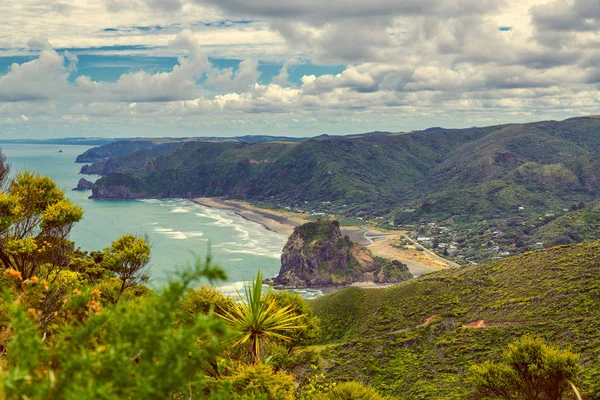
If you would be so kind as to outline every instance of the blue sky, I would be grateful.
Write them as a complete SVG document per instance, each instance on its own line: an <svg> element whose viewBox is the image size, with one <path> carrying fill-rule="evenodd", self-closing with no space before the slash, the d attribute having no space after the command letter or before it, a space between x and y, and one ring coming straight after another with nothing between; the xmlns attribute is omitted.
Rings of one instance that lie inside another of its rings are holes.
<svg viewBox="0 0 600 400"><path fill-rule="evenodd" d="M433 126L464 127L598 114L600 73L600 5L588 0L403 0L305 1L293 0L88 0L41 2L34 0L5 0L0 20L4 29L0 33L0 138L87 136L228 136L248 134L307 136L364 132L376 130L407 131Z"/></svg>
<svg viewBox="0 0 600 400"><path fill-rule="evenodd" d="M78 59L77 68L77 74L70 75L70 80L74 81L77 76L86 75L96 81L105 81L116 82L121 75L142 70L153 73L168 72L172 70L174 66L178 64L177 57L139 56L133 55L113 55L91 54L87 52L96 52L96 49L56 49L58 53L66 51L76 54ZM289 74L288 83L301 86L301 78L306 75L314 75L319 76L329 74L339 74L345 69L345 65L315 65L308 61L304 63L291 65L288 70ZM283 62L269 61L260 61L257 70L261 73L257 83L268 84L278 75L283 66ZM34 60L36 55L0 56L0 76L8 73L12 64L22 64ZM239 70L240 59L208 58L212 65L218 69L232 68L234 73ZM206 77L198 80L199 85L205 81ZM107 51L118 51L114 47Z"/></svg>

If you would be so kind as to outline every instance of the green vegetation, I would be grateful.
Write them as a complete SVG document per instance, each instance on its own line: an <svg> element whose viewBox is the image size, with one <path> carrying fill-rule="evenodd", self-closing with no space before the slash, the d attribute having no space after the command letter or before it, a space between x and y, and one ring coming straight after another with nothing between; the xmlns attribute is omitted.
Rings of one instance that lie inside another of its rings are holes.
<svg viewBox="0 0 600 400"><path fill-rule="evenodd" d="M152 141L121 141L112 144L89 150L84 153L77 158L77 162L94 162L90 165L85 165L81 168L80 173L85 174L98 174L103 175L118 172L129 169L138 169L143 168L154 159L159 156L169 156L184 144L184 142L178 142L156 143ZM111 147L118 145L118 149Z"/></svg>
<svg viewBox="0 0 600 400"><path fill-rule="evenodd" d="M292 348L318 336L318 321L304 302L295 296L262 295L260 274L255 282L249 309L254 315L251 338L257 351L252 365L246 365L244 356L229 347L237 334L238 325L231 328L213 313L215 309L223 315L244 317L244 307L207 288L192 289L192 285L200 279L221 280L226 278L221 270L213 266L210 259L181 270L167 286L156 293L143 285L150 249L146 239L127 234L102 251L89 253L76 248L67 238L72 225L82 217L82 210L68 201L50 178L24 171L9 180L9 168L0 161L0 171L6 191L0 194L0 267L0 399L93 398L117 399L128 398L140 399L198 397L215 399L244 398L291 399L295 389L293 377L282 365L292 367L297 364ZM287 356L271 366L264 364L258 355L273 361L280 350ZM292 325L290 321L307 321L307 335L302 334L305 325ZM269 348L262 353L257 350L260 342ZM288 303L280 307L279 299Z"/></svg>
<svg viewBox="0 0 600 400"><path fill-rule="evenodd" d="M323 399L450 399L473 398L545 399L573 398L572 382L588 400L600 399L600 242L553 247L481 265L435 272L385 289L346 288L307 304L296 294L263 290L260 273L246 289L244 301L237 303L208 286L194 287L200 278L214 282L226 278L209 258L177 273L167 286L156 292L143 285L150 249L145 239L126 234L104 250L89 253L78 248L66 238L73 224L81 218L81 210L70 203L50 179L23 171L9 180L8 169L0 162L0 176L6 187L0 198L0 400L61 398L148 399L175 398L304 400ZM335 225L314 223L306 228L312 240L319 240ZM577 206L572 212L591 225L597 220L596 209ZM393 275L400 266L383 264L382 273ZM532 389L544 396L530 397Z"/></svg>
<svg viewBox="0 0 600 400"><path fill-rule="evenodd" d="M528 337L523 338L511 344L502 356L502 362L495 362L487 361L482 364L471 366L469 378L475 388L475 397L483 399L501 399L510 400L514 399L531 400L559 400L564 398L565 392L572 390L578 394L577 390L573 383L576 379L580 369L578 356L566 350L560 350L552 348L539 339Z"/></svg>
<svg viewBox="0 0 600 400"><path fill-rule="evenodd" d="M35 284L28 284L22 293L11 294L5 291L3 308L8 315L8 325L13 332L6 348L8 357L2 359L3 367L0 376L0 393L8 399L26 398L35 399L58 398L64 399L119 398L138 398L142 399L178 397L191 392L202 393L207 374L203 372L222 350L227 332L223 323L213 318L196 319L191 325L173 325L178 302L193 282L202 277L214 278L220 275L208 265L197 265L195 269L182 274L179 279L170 283L159 295L148 297L138 302L120 303L114 308L102 308L98 302L100 294L87 288L75 289L65 297L65 304L61 312L65 318L51 338L46 338L39 330L39 323L23 303L23 297L41 295L45 299L47 291L43 288L38 289Z"/></svg>
<svg viewBox="0 0 600 400"><path fill-rule="evenodd" d="M7 191L0 194L0 260L4 268L17 270L24 278L28 279L39 273L43 267L47 276L55 273L58 268L64 267L68 261L63 254L72 247L72 243L66 239L74 223L80 220L84 214L82 208L72 204L50 178L40 176L34 173L24 171L16 174L14 178L9 181ZM4 180L9 179L7 170L0 182L0 186L4 186Z"/></svg>
<svg viewBox="0 0 600 400"><path fill-rule="evenodd" d="M138 238L133 235L125 235L112 243L112 246L104 250L102 265L108 270L114 273L121 283L115 302L119 300L124 291L128 288L139 284L148 280L146 273L146 267L150 259L150 246L147 238Z"/></svg>
<svg viewBox="0 0 600 400"><path fill-rule="evenodd" d="M95 197L118 196L110 187L127 186L134 197L195 196L229 196L234 198L320 210L329 210L350 217L372 217L388 215L399 223L414 222L423 217L444 219L456 214L472 219L482 215L495 218L513 217L522 205L528 214L563 207L574 202L593 200L596 196L599 166L595 161L600 145L592 136L600 127L599 120L582 118L563 121L452 130L436 129L400 135L386 134L328 138L298 142L240 143L187 143L165 156L155 152L155 159L144 155L146 150L115 157L113 161L120 173L100 179ZM576 134L584 130L590 142L583 142ZM406 208L416 210L406 213ZM124 171L128 167L135 170Z"/></svg>
<svg viewBox="0 0 600 400"><path fill-rule="evenodd" d="M321 320L322 344L330 344L320 354L329 364L324 381L358 380L371 385L383 394L405 399L423 398L454 399L467 397L473 388L466 379L466 373L472 365L487 360L500 361L504 347L515 339L527 335L542 337L554 345L580 354L582 369L579 388L593 398L600 396L596 383L600 378L599 360L600 340L597 333L600 328L600 242L588 244L556 247L537 251L479 266L472 266L437 272L384 289L363 290L356 288L345 289L313 301L313 308Z"/></svg>
<svg viewBox="0 0 600 400"><path fill-rule="evenodd" d="M328 392L324 398L328 400L384 400L384 397L380 395L377 391L358 382L345 382L335 386Z"/></svg>
<svg viewBox="0 0 600 400"><path fill-rule="evenodd" d="M326 209L329 205L351 216L384 215L390 212L398 200L406 194L406 189L419 181L440 157L476 137L482 136L492 129L474 129L468 132L450 131L431 132L423 137L416 135L380 135L310 140L298 143L284 142L256 143L188 143L168 157L158 157L142 168L106 175L98 181L94 196L100 198L120 197L115 188L125 185L131 192L133 197L146 197L229 196L234 198L304 207L305 202L312 203L311 208ZM121 162L118 156L114 162Z"/></svg>
<svg viewBox="0 0 600 400"><path fill-rule="evenodd" d="M216 315L236 328L235 345L250 345L252 358L255 363L259 362L261 357L261 342L269 338L289 342L293 340L287 333L302 330L307 326L298 324L298 320L304 317L304 315L295 313L291 305L280 307L274 297L266 302L262 295L262 277L259 271L256 279L253 279L251 284L245 286L245 296L240 303L232 303L229 309Z"/></svg>
<svg viewBox="0 0 600 400"><path fill-rule="evenodd" d="M81 163L90 162L94 163L105 159L117 157L137 152L143 150L153 149L157 145L154 140L121 140L87 150L84 153L77 157L76 162Z"/></svg>
<svg viewBox="0 0 600 400"><path fill-rule="evenodd" d="M573 204L596 202L600 193L600 143L597 139L600 121L593 118L576 118L567 120L450 130L439 128L404 134L379 134L338 137L323 137L299 142L283 141L245 143L237 142L214 142L168 143L117 156L90 167L90 171L103 174L93 191L94 198L193 197L224 196L311 214L335 216L343 224L376 224L384 228L450 221L451 230L472 238L472 243L458 248L456 261L463 263L487 261L533 249L538 242L548 245L580 242L597 235L593 232L582 232L565 218L557 234L548 236L555 227L549 227L547 232L537 232L546 215L562 216ZM500 252L480 248L485 242L468 233L475 224L486 224L493 232L501 229L516 241L500 240ZM531 229L522 229L510 224L520 218L529 224ZM478 250L464 251L465 247Z"/></svg>
<svg viewBox="0 0 600 400"><path fill-rule="evenodd" d="M600 239L600 204L594 204L587 207L573 207L572 211L560 216L538 229L533 236L534 240L551 245L595 241Z"/></svg>

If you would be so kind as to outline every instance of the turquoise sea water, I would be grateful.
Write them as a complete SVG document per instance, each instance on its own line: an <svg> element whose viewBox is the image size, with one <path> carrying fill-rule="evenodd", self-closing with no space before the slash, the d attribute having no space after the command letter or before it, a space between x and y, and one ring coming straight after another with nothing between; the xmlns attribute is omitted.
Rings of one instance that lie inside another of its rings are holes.
<svg viewBox="0 0 600 400"><path fill-rule="evenodd" d="M82 146L33 145L2 145L2 149L14 171L26 168L52 177L72 201L83 206L85 212L84 219L73 228L71 237L82 249L97 250L109 246L111 242L125 233L148 234L152 245L150 271L154 284L163 282L167 276L179 266L194 262L194 254L204 256L210 246L212 256L227 273L229 283L239 283L229 287L240 286L239 282L250 279L260 267L264 277L274 276L279 272L281 251L287 238L258 224L248 221L229 211L207 208L186 200L142 200L120 201L87 199L91 191L79 192L71 190L82 176L77 175L82 164L74 164L75 157L89 148ZM85 176L89 181L98 178Z"/></svg>

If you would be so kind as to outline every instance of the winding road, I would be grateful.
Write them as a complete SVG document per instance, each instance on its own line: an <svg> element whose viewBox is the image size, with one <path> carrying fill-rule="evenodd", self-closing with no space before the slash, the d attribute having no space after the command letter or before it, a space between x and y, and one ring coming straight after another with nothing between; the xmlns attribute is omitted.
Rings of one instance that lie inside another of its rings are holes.
<svg viewBox="0 0 600 400"><path fill-rule="evenodd" d="M371 244L378 239L384 238L393 235L391 234L381 234L369 235L370 229L366 227L357 230L355 229L352 230L348 229L341 229L342 234L349 236L350 240L363 246L367 246L367 245Z"/></svg>

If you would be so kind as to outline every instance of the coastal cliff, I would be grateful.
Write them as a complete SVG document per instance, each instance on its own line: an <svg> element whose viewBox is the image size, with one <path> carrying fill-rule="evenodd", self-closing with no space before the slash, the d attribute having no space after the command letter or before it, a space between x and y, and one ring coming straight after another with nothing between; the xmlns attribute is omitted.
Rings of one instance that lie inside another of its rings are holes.
<svg viewBox="0 0 600 400"><path fill-rule="evenodd" d="M94 183L85 179L86 178L81 178L78 182L77 186L71 190L79 191L83 191L92 190L94 187Z"/></svg>
<svg viewBox="0 0 600 400"><path fill-rule="evenodd" d="M397 261L391 261L373 257L369 250L349 240L348 236L342 236L338 221L321 220L316 222L310 222L295 228L283 250L281 258L281 267L279 275L274 279L274 284L279 287L297 288L337 286L348 285L357 282L371 282L382 283L399 282L413 277L405 265Z"/></svg>

